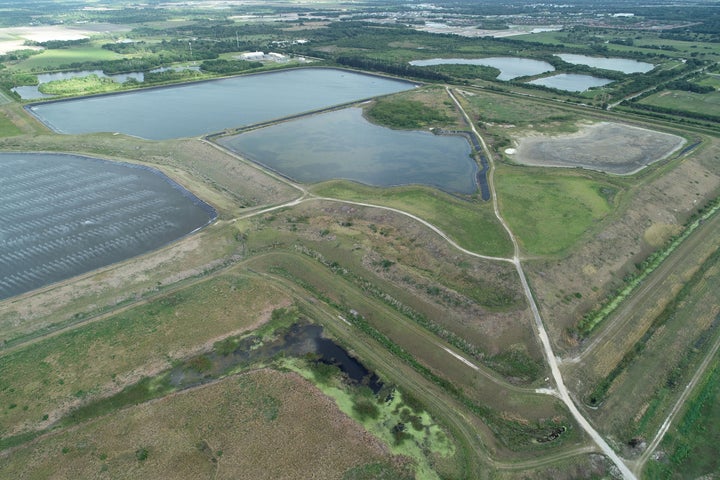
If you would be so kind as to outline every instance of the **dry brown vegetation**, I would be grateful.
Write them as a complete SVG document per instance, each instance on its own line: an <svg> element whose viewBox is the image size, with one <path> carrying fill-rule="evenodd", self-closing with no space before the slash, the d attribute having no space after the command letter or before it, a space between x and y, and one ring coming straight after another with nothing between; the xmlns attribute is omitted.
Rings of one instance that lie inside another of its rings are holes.
<svg viewBox="0 0 720 480"><path fill-rule="evenodd" d="M376 463L399 466L403 460L392 457L384 446L341 412L331 400L298 375L267 370L260 370L225 379L221 381L122 410L71 429L49 434L3 457L0 463L0 476L4 478L38 478L48 476L55 478L138 478L293 479L298 478L337 479L350 469Z"/></svg>

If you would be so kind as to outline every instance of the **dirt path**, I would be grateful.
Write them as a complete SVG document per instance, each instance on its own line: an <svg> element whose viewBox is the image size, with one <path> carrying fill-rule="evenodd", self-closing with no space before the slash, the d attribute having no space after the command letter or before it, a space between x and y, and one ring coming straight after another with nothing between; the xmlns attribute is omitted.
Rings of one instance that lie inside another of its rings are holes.
<svg viewBox="0 0 720 480"><path fill-rule="evenodd" d="M644 466L651 456L663 438L675 418L694 390L696 386L701 379L720 348L720 336L718 336L711 348L708 352L668 415L656 435L643 453L636 462L633 468L634 471L639 477Z"/></svg>
<svg viewBox="0 0 720 480"><path fill-rule="evenodd" d="M535 322L536 331L542 345L555 382L559 397L565 404L577 422L593 440L607 457L611 459L626 480L632 480L636 479L634 474L580 412L572 400L566 387L555 356L536 303L528 284L521 264L518 244L515 236L499 212L496 192L494 184L494 163L485 143L467 114L455 96L447 89L448 93L460 110L473 131L481 141L490 164L490 168L488 181L491 189L495 214L508 233L513 243L515 251L513 261L522 284L528 303L531 308Z"/></svg>

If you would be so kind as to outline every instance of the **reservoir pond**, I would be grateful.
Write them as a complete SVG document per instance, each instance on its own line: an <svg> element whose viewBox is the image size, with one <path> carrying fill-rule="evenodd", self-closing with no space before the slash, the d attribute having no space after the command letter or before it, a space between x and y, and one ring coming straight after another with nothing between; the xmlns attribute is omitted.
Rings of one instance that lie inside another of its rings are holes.
<svg viewBox="0 0 720 480"><path fill-rule="evenodd" d="M373 186L383 187L412 184L430 185L451 193L473 194L477 189L475 179L478 168L471 156L471 146L463 136L435 135L431 132L394 130L373 124L365 119L360 108L348 108L331 112L319 114L217 139L218 143L281 174L303 183L313 183L333 179L346 179Z"/></svg>
<svg viewBox="0 0 720 480"><path fill-rule="evenodd" d="M536 75L555 70L553 66L547 62L525 58L509 57L489 57L487 58L468 59L466 58L439 58L424 60L411 61L410 64L417 66L427 66L447 64L478 65L494 67L500 70L500 73L496 79L505 81L514 79L519 77Z"/></svg>
<svg viewBox="0 0 720 480"><path fill-rule="evenodd" d="M612 80L589 75L575 74L558 74L551 76L537 79L527 83L573 92L582 92L594 87L599 87L611 83Z"/></svg>
<svg viewBox="0 0 720 480"><path fill-rule="evenodd" d="M258 123L413 88L413 83L342 70L305 68L164 87L122 93L56 101L34 105L28 108L39 120L60 133L77 134L100 132L116 132L152 140L192 137Z"/></svg>
<svg viewBox="0 0 720 480"><path fill-rule="evenodd" d="M655 65L645 62L640 62L633 59L596 57L574 54L559 54L555 56L559 57L564 61L573 64L579 64L601 69L619 71L627 74L636 73L645 73L651 71Z"/></svg>
<svg viewBox="0 0 720 480"><path fill-rule="evenodd" d="M0 300L13 296L145 253L178 239L206 225L217 217L214 209L156 170L140 166L72 155L31 153L1 153L0 164L3 174L0 178Z"/></svg>

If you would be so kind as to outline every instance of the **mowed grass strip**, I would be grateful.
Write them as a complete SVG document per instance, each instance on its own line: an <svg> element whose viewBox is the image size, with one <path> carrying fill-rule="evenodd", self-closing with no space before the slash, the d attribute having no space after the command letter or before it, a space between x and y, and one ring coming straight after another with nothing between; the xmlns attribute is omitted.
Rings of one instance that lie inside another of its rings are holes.
<svg viewBox="0 0 720 480"><path fill-rule="evenodd" d="M297 374L262 369L116 412L74 428L56 432L31 445L16 450L0 463L0 478L45 478L161 478L165 479L206 478L228 479L243 478L263 479L294 478L339 479L348 471L372 471L383 474L388 478L403 478L393 466L393 458L381 444L340 411L334 403Z"/></svg>
<svg viewBox="0 0 720 480"><path fill-rule="evenodd" d="M320 196L348 200L391 207L416 215L437 227L466 249L485 255L506 257L512 255L512 245L504 230L495 217L490 202L481 203L475 200L463 200L427 187L416 187L374 188L343 181L330 181L314 186L312 192Z"/></svg>
<svg viewBox="0 0 720 480"><path fill-rule="evenodd" d="M533 255L560 255L573 246L599 222L611 212L612 207L603 192L613 193L617 190L613 185L582 176L538 169L527 169L504 166L499 166L495 178L501 212L517 237L524 252Z"/></svg>
<svg viewBox="0 0 720 480"><path fill-rule="evenodd" d="M7 112L3 110L0 110L0 137L9 137L22 134L22 130L11 120ZM0 91L0 105L4 103L5 96Z"/></svg>
<svg viewBox="0 0 720 480"><path fill-rule="evenodd" d="M43 428L71 408L99 395L115 392L145 376L149 376L169 367L172 361L206 347L226 335L250 330L268 319L273 308L291 303L288 298L265 281L237 274L224 274L108 318L30 345L0 358L0 436L7 437L32 429Z"/></svg>

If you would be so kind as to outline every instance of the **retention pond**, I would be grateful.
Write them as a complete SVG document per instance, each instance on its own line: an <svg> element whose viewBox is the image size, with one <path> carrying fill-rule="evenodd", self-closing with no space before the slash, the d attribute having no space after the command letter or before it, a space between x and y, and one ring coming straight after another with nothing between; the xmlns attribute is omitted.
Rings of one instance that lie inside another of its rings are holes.
<svg viewBox="0 0 720 480"><path fill-rule="evenodd" d="M452 135L435 135L431 132L394 130L369 123L363 116L361 108L348 108L285 122L235 135L216 139L218 143L254 161L295 180L306 183L313 183L333 179L345 179L380 187L413 184L430 185L451 193L473 194L477 189L476 178L478 168L471 156L471 146L464 137Z"/></svg>

